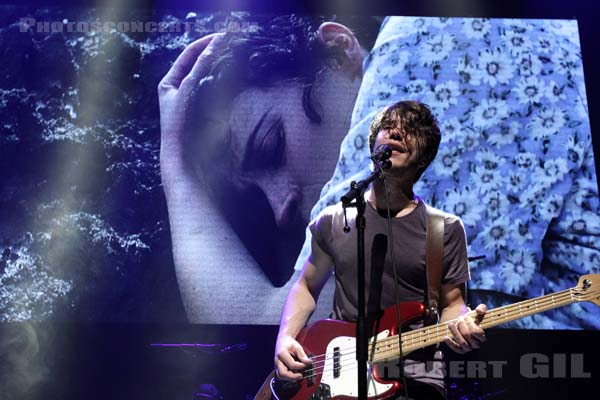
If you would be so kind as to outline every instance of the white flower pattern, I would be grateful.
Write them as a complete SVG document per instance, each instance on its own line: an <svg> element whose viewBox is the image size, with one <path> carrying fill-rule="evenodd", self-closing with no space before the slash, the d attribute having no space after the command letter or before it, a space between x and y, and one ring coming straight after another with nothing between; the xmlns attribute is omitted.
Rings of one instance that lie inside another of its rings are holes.
<svg viewBox="0 0 600 400"><path fill-rule="evenodd" d="M504 304L504 294L528 298L574 286L580 274L597 271L600 258L600 208L583 75L576 21L495 19L390 17L385 20L375 46L365 65L363 81L353 115L351 128L341 147L340 161L333 176L313 210L313 218L327 205L335 203L351 181L367 176L370 164L368 148L355 146L356 139L367 137L369 124L374 115L384 107L401 100L412 99L431 103L442 128L443 139L437 157L414 188L420 197L434 206L461 217L466 227L470 256L485 255L485 259L472 264L471 294L482 288L498 295L485 300L490 308ZM510 327L581 328L600 328L600 312L595 308L581 307L578 314L562 309L514 322ZM389 56L395 55L405 67L401 70L391 65ZM379 55L378 49L388 46L387 54Z"/></svg>

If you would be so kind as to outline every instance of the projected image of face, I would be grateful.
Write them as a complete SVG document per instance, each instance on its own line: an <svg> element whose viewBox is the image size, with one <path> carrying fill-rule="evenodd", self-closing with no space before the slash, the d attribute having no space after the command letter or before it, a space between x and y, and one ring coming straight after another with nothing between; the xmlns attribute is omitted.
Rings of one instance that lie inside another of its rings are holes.
<svg viewBox="0 0 600 400"><path fill-rule="evenodd" d="M302 88L275 87L268 89L249 89L236 98L229 124L231 135L231 149L235 162L234 169L237 175L234 179L242 184L255 185L263 192L273 212L277 227L284 228L294 222L296 212L307 215L311 205L305 201L304 197L315 199L327 173L333 169L335 162L332 158L337 150L341 135L325 131L322 124L311 121L302 108ZM335 121L335 116L327 116L327 120Z"/></svg>
<svg viewBox="0 0 600 400"><path fill-rule="evenodd" d="M342 140L349 130L351 114L362 79L362 64L367 52L353 31L340 23L306 15L264 16L254 29L206 36L188 45L175 62L166 76L161 94L161 170L166 196L177 279L188 318L195 322L225 323L245 321L252 323L273 323L279 318L280 306L287 291L278 289L296 280L291 278L305 238L305 231L313 205L336 165ZM375 21L360 33L371 46L381 21ZM238 310L239 318L223 315L219 310L228 305Z"/></svg>
<svg viewBox="0 0 600 400"><path fill-rule="evenodd" d="M219 202L237 233L274 284L279 286L285 283L293 271L293 266L304 239L304 232L313 205L318 200L320 191L334 169L339 152L340 143L346 132L352 105L357 87L355 81L327 69L314 85L310 100L306 100L303 86L298 84L279 84L272 87L246 89L234 98L227 121L218 128L223 132L227 142L222 160L228 171L227 183L219 184L216 189ZM311 101L310 106L319 117L308 111L306 101Z"/></svg>

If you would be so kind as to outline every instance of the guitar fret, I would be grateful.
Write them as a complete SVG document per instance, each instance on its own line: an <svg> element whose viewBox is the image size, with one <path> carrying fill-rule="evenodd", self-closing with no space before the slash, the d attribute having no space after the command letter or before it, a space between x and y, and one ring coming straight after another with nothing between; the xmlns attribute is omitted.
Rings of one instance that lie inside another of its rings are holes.
<svg viewBox="0 0 600 400"><path fill-rule="evenodd" d="M572 289L569 289L569 293L571 298L572 303L574 301L573 294L573 293Z"/></svg>
<svg viewBox="0 0 600 400"><path fill-rule="evenodd" d="M482 328L487 328L548 310L581 300L578 296L578 288L572 288L563 291L546 295L490 310L481 324ZM375 346L374 362L389 360L398 356L400 352L406 354L433 344L443 342L445 337L450 335L449 325L457 320L453 320L427 327L423 327L404 334L400 343L397 335L388 337L386 340ZM475 317L477 312L473 311L466 315Z"/></svg>

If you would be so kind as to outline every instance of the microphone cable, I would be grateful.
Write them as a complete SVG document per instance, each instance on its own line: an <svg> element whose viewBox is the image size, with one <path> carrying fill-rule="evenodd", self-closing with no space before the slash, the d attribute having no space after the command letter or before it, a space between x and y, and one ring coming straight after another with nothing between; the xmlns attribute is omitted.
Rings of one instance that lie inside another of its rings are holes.
<svg viewBox="0 0 600 400"><path fill-rule="evenodd" d="M392 260L392 266L394 278L394 290L396 302L396 312L398 327L397 326L398 334L399 356L399 367L401 375L402 383L404 390L404 396L409 399L408 390L404 368L404 358L402 346L401 332L402 328L401 323L401 316L398 283L398 276L394 248L393 231L391 221L391 214L389 198L387 181L385 172L384 172L381 179L383 180L387 211L387 219L388 235L390 243L389 247Z"/></svg>

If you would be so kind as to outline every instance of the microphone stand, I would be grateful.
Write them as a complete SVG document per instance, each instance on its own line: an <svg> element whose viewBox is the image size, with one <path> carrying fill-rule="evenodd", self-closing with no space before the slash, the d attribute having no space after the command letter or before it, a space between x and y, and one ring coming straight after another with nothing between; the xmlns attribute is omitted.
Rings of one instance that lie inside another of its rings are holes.
<svg viewBox="0 0 600 400"><path fill-rule="evenodd" d="M358 182L352 181L349 189L341 198L342 205L345 213L346 208L352 207L356 207L357 211L356 222L357 235L358 305L358 317L356 329L356 358L358 366L358 400L366 400L368 393L367 370L368 354L368 343L370 332L368 332L368 327L365 310L366 306L365 293L365 265L364 242L364 233L366 222L364 215L366 204L364 197L364 192L373 181L381 177L384 169L391 167L391 162L387 159L380 162L374 162L375 168L373 172L366 178ZM355 200L354 204L351 200Z"/></svg>

